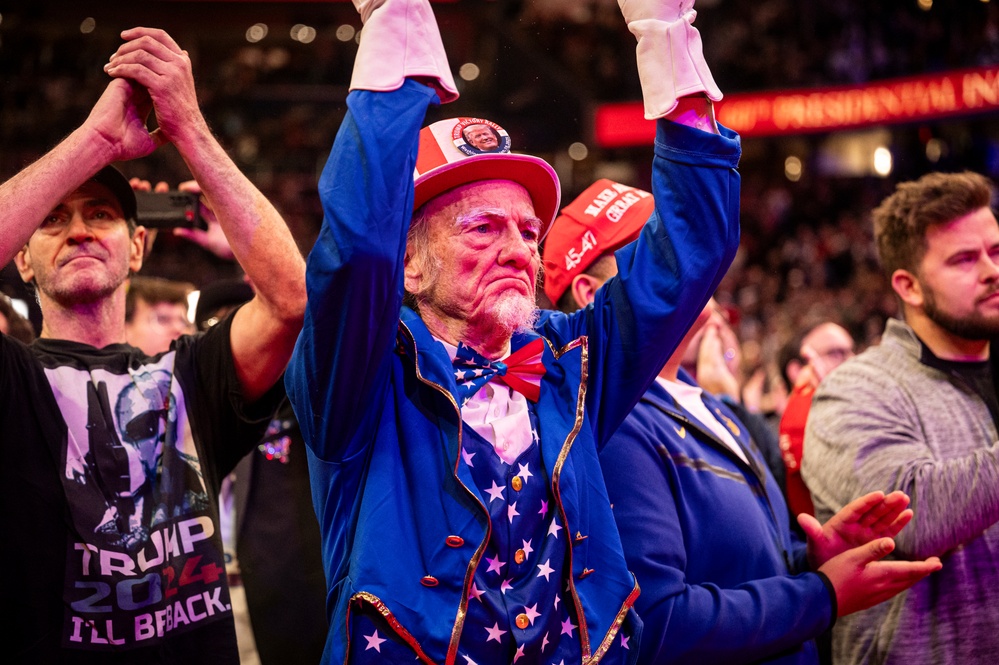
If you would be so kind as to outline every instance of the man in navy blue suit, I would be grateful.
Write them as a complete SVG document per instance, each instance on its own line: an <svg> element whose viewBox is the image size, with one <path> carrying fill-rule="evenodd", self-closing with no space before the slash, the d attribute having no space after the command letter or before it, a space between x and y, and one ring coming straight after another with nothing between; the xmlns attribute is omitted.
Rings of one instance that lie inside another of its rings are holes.
<svg viewBox="0 0 999 665"><path fill-rule="evenodd" d="M809 539L808 545L790 531L782 493L746 428L723 402L700 388L680 367L686 349L701 329L705 331L701 356L713 356L720 367L725 367L718 330L722 320L711 301L706 305L642 398L599 455L628 565L643 590L635 605L643 624L640 663L817 663L818 654L814 640L839 617L882 601L914 583L941 565L935 558L924 562L881 561L893 548L892 538L913 516L904 493L872 493L854 501L823 525L807 515L798 519ZM565 309L588 311L627 265L631 245L654 210L648 193L605 180L597 182L564 209L545 245L546 295Z"/></svg>

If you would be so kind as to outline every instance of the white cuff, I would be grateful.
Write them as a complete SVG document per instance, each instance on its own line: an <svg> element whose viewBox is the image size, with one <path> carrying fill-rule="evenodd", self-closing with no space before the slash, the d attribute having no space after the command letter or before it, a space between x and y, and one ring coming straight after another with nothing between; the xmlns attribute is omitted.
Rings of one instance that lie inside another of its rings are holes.
<svg viewBox="0 0 999 665"><path fill-rule="evenodd" d="M654 19L640 19L628 23L629 30L638 38L637 59L645 106L645 118L652 119L663 117L676 108L677 98L703 92L713 101L720 101L722 96L704 59L699 31L691 25L697 13L691 10L687 12L676 21L670 22Z"/></svg>
<svg viewBox="0 0 999 665"><path fill-rule="evenodd" d="M435 18L427 0L385 0L379 4L354 0L364 23L349 90L389 91L398 89L406 78L421 78L436 91L442 102L446 103L457 99L458 95L443 46Z"/></svg>

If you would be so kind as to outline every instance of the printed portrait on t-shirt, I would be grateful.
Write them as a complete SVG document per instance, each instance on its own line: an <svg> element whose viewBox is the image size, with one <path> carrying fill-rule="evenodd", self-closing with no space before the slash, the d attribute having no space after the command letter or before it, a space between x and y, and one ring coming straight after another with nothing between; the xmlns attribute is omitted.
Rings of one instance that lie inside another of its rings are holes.
<svg viewBox="0 0 999 665"><path fill-rule="evenodd" d="M70 506L74 537L68 544L65 596L66 609L62 645L86 650L152 645L170 635L230 614L230 608L221 544L185 404L185 397L174 371L175 352L170 352L120 374L104 368L60 366L45 370L68 431L63 454L63 486Z"/></svg>
<svg viewBox="0 0 999 665"><path fill-rule="evenodd" d="M67 450L66 467L67 493L86 490L92 498L83 504L91 517L81 516L85 529L94 535L95 544L135 551L148 543L150 533L156 526L207 507L208 500L194 449L185 451L185 439L178 439L178 403L182 403L180 395L172 395L173 377L169 371L144 369L124 376L92 370L86 385L86 441L71 442ZM60 404L64 417L82 416L81 404Z"/></svg>

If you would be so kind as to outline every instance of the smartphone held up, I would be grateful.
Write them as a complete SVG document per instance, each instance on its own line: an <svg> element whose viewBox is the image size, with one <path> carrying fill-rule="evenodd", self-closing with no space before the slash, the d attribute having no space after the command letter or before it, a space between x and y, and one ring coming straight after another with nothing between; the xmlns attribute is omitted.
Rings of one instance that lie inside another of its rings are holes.
<svg viewBox="0 0 999 665"><path fill-rule="evenodd" d="M154 192L136 191L137 213L137 222L148 228L174 228L178 227L189 228L207 229L207 222L201 217L199 195L195 193L182 191Z"/></svg>

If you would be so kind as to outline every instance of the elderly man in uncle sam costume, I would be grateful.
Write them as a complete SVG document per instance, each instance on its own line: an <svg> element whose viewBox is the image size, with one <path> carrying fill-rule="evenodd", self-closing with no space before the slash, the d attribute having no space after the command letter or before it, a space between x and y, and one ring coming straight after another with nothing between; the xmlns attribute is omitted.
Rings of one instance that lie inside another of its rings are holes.
<svg viewBox="0 0 999 665"><path fill-rule="evenodd" d="M619 252L620 275L606 284L591 306L573 315L535 311L534 296L541 260L538 247L559 209L559 184L553 169L539 158L509 153L510 136L484 119L450 119L419 130L428 106L457 98L434 18L426 0L359 2L364 28L343 123L319 185L326 219L308 262L309 303L304 327L285 380L308 445L316 509L323 532L330 627L324 660L339 663L634 663L642 624L632 608L640 589L626 566L596 454L653 379L719 282L738 247L738 136L714 123L709 99L721 98L702 59L691 2L625 2L624 15L637 39L648 118L658 118L653 189L657 205L636 242ZM471 147L464 131L473 124L495 129L497 146Z"/></svg>

